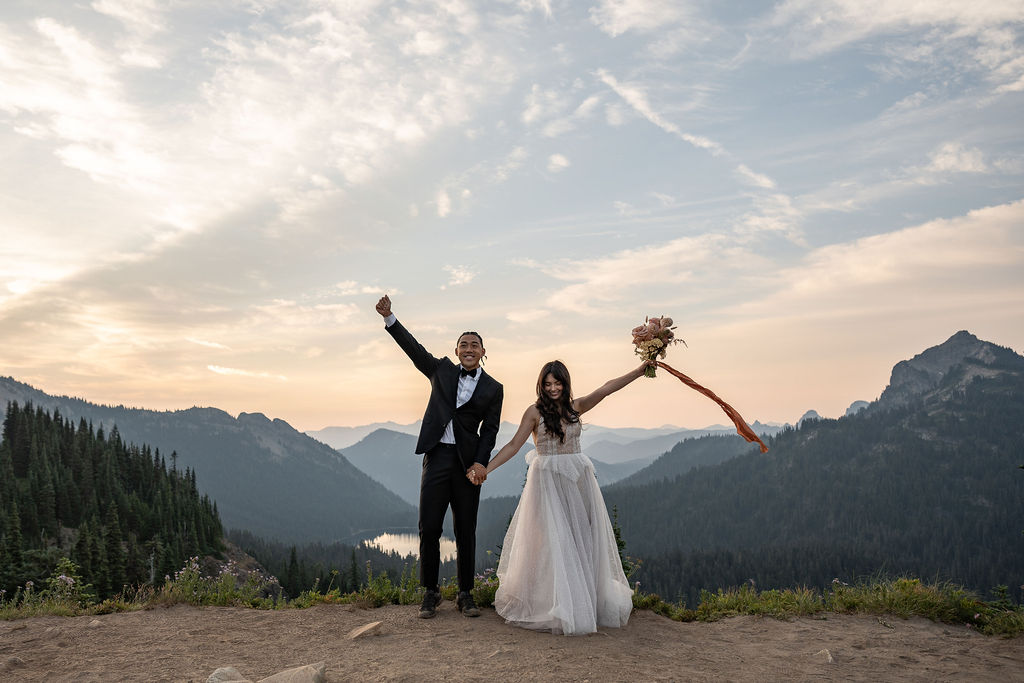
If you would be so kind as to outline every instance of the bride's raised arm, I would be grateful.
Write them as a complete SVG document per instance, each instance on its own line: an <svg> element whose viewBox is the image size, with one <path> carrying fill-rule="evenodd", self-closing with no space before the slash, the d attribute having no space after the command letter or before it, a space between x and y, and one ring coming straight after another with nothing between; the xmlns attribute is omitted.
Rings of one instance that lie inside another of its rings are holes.
<svg viewBox="0 0 1024 683"><path fill-rule="evenodd" d="M586 412L593 408L602 400L609 395L623 388L636 379L643 375L645 370L652 362L646 361L639 366L639 367L620 377L610 380L594 391L587 395L573 400L573 408L581 414Z"/></svg>
<svg viewBox="0 0 1024 683"><path fill-rule="evenodd" d="M539 424L540 414L535 405L531 405L525 412L519 427L512 439L504 446L497 453L489 462L486 469L488 475L515 455Z"/></svg>

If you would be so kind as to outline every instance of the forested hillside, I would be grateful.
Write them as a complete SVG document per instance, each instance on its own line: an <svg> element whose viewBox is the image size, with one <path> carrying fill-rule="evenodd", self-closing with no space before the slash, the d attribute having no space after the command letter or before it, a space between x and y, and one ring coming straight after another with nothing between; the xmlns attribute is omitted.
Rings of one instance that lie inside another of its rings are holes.
<svg viewBox="0 0 1024 683"><path fill-rule="evenodd" d="M0 453L0 589L10 594L30 580L39 585L64 555L80 566L83 580L91 584L100 599L118 593L123 586L157 581L181 568L188 557L217 552L221 546L222 528L215 503L198 492L195 474L189 467L179 471L175 452L168 458L147 446L124 443L115 427L108 435L83 420L76 426L58 414L11 401L7 406Z"/></svg>
<svg viewBox="0 0 1024 683"><path fill-rule="evenodd" d="M868 410L836 420L810 420L771 439L769 453L740 456L716 466L698 468L683 475L636 486L614 486L605 492L608 507L617 506L629 553L644 561L636 577L646 588L695 605L699 590L754 581L759 588L825 584L836 578L844 581L879 572L952 580L982 592L1005 584L1019 597L1024 575L1024 460L1024 358L990 345L981 358L966 358L946 369L912 396L902 390L900 403L874 405Z"/></svg>
<svg viewBox="0 0 1024 683"><path fill-rule="evenodd" d="M418 582L418 565L415 556L402 556L395 552L384 552L375 547L363 544L331 543L315 542L297 545L265 540L245 531L230 530L226 537L245 552L258 560L261 565L277 578L288 597L294 597L315 586L326 592L329 588L337 588L344 592L356 591L367 584L368 570L375 575L386 574L395 585L399 584L404 574ZM441 564L441 580L456 575L455 562L450 560Z"/></svg>
<svg viewBox="0 0 1024 683"><path fill-rule="evenodd" d="M162 411L94 404L77 398L52 396L9 378L0 377L0 408L13 399L24 405L27 401L75 421L83 418L97 429L116 426L125 440L180 454L178 468L189 468L196 473L200 490L216 501L225 527L248 530L263 537L292 542L341 539L369 529L416 524L415 508L364 474L333 449L292 428L287 422L257 413L242 413L235 417L219 409L194 407L186 410Z"/></svg>
<svg viewBox="0 0 1024 683"><path fill-rule="evenodd" d="M728 435L712 435L689 439L679 442L648 466L625 478L612 484L609 488L619 488L629 486L635 486L667 478L674 478L696 467L715 465L743 454L759 452L758 446L747 442L741 437L735 434Z"/></svg>

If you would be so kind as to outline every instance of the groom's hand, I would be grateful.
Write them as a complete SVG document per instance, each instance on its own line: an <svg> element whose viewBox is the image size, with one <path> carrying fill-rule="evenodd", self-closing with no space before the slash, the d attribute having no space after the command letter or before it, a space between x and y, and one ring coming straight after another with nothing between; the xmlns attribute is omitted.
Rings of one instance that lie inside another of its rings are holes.
<svg viewBox="0 0 1024 683"><path fill-rule="evenodd" d="M473 484L480 485L487 479L487 471L485 467L478 463L474 463L467 471L467 476Z"/></svg>
<svg viewBox="0 0 1024 683"><path fill-rule="evenodd" d="M376 310L382 317L387 318L391 313L391 302L389 296L385 295L379 299L376 305Z"/></svg>

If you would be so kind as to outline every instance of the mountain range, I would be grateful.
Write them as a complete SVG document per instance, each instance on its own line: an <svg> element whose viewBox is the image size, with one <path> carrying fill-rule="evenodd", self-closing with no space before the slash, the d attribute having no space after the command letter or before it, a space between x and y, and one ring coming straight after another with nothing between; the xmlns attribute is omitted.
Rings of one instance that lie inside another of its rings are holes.
<svg viewBox="0 0 1024 683"><path fill-rule="evenodd" d="M353 542L375 531L393 527L414 529L418 499L419 459L413 455L418 423L383 422L355 427L331 427L304 435L286 422L257 413L241 413L236 419L220 409L195 407L174 412L95 404L79 398L54 396L9 377L0 377L0 406L12 401L59 413L67 420L82 420L108 432L115 427L126 442L151 446L169 459L173 452L178 467L195 470L200 491L215 500L225 527L247 531L270 540L331 542L340 539ZM685 430L670 426L655 429L615 428L587 425L584 439L600 437L594 447L613 462L595 461L601 484L612 483L645 467L666 447L690 435L719 429ZM525 477L525 461L521 454L493 475L483 491L485 497L518 495ZM517 426L505 421L499 433L499 444L510 439Z"/></svg>
<svg viewBox="0 0 1024 683"><path fill-rule="evenodd" d="M214 499L225 527L247 530L265 538L292 541L350 539L366 530L392 526L414 527L417 513L411 505L362 472L332 448L300 432L281 419L272 420L259 413L242 413L236 418L216 408L193 408L175 411L158 411L95 404L76 398L51 396L9 377L0 378L0 406L12 401L59 413L66 419L83 420L109 432L115 425L124 441L158 449L169 462L173 452L179 469L190 468L195 472L199 490Z"/></svg>
<svg viewBox="0 0 1024 683"><path fill-rule="evenodd" d="M686 429L673 426L665 426L657 428L612 428L585 423L582 443L586 453L604 463L624 463L660 455L682 440L716 434L726 435L736 433L732 426L713 425L700 429ZM386 422L352 427L336 426L304 432L308 435L340 451L348 453L349 449L379 430L408 435L417 435L420 427L420 420L409 424ZM511 439L519 425L502 421L496 441L496 449ZM785 425L765 424L755 421L751 426L760 436L770 436L783 429Z"/></svg>
<svg viewBox="0 0 1024 683"><path fill-rule="evenodd" d="M963 331L893 368L889 385L870 406L838 419L807 419L767 440L770 450L763 455L752 449L718 463L692 467L685 461L703 448L700 440L683 442L641 471L604 489L607 505L617 510L628 553L643 560L634 579L660 594L695 604L701 589L752 582L759 588L805 585L823 586L835 579L850 582L877 573L949 580L982 593L1002 584L1019 600L1024 553L1024 455L1024 357ZM482 504L480 546L493 549L500 541L513 501L502 499Z"/></svg>
<svg viewBox="0 0 1024 683"><path fill-rule="evenodd" d="M692 602L700 589L754 580L759 587L824 583L879 571L951 579L981 591L1003 583L1019 594L1019 568L1024 566L1024 476L1019 444L1024 440L1024 357L963 331L894 367L888 384L875 402L857 402L838 420L807 413L795 426L756 426L757 431L768 434L769 453L762 454L724 428L632 430L587 426L585 449L596 457L609 509L616 509L628 552L643 560L637 577L650 589ZM357 540L361 533L386 527L414 527L417 460L412 454L416 424L381 423L316 434L331 445L256 412L233 417L213 407L164 412L89 403L80 399L51 396L11 378L0 378L0 406L13 399L109 430L116 425L123 440L152 446L195 472L199 489L215 500L225 525L284 542ZM508 464L485 485L505 495L482 500L478 536L481 562L492 562L521 488L524 469ZM499 442L511 435L515 425L504 423Z"/></svg>
<svg viewBox="0 0 1024 683"><path fill-rule="evenodd" d="M416 436L387 429L377 429L355 444L341 450L347 460L411 504L418 505L419 495L421 456L414 456ZM528 441L515 457L489 476L481 492L482 498L506 496L518 496L524 483L527 467L524 455L534 447ZM617 463L606 463L593 459L599 483L603 485L612 483L641 469L652 462L656 456L650 456Z"/></svg>

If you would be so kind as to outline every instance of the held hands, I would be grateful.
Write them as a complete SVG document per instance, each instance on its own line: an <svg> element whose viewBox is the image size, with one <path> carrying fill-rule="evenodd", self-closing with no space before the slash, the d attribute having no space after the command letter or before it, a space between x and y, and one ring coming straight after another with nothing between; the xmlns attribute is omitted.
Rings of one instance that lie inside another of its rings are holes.
<svg viewBox="0 0 1024 683"><path fill-rule="evenodd" d="M487 469L479 463L475 463L466 471L466 476L472 484L479 486L487 479Z"/></svg>
<svg viewBox="0 0 1024 683"><path fill-rule="evenodd" d="M379 299L376 305L376 310L382 317L386 318L392 313L391 308L391 302L389 296L385 295Z"/></svg>

